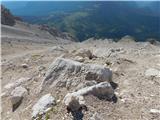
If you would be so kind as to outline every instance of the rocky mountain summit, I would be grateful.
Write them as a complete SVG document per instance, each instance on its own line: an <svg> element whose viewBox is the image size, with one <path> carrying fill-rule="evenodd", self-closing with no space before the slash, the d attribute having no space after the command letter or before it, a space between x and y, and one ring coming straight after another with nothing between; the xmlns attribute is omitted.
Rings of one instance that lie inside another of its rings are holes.
<svg viewBox="0 0 160 120"><path fill-rule="evenodd" d="M160 118L159 105L159 97L160 93L159 90L160 68L159 70L160 62L160 45L154 45L148 42L136 42L132 40L127 42L123 41L116 42L109 40L91 40L80 43L61 41L61 43L52 43L36 42L31 44L30 41L23 41L15 42L2 38L2 91L1 95L2 99L2 118L5 120L12 119L16 119L20 120L25 119L38 119L47 120L45 119L60 120L97 120L129 119L133 120L138 119L153 119L157 120ZM8 45L11 49L6 49Z"/></svg>
<svg viewBox="0 0 160 120"><path fill-rule="evenodd" d="M2 59L1 63L2 71L2 90L1 94L2 104L2 120L82 120L115 120L119 119L124 120L160 120L160 106L159 102L160 90L160 45L157 41L153 40L146 42L136 42L133 37L127 36L123 37L117 42L111 39L95 39L91 38L83 42L76 42L57 31L47 26L33 25L20 21L16 21L15 25L11 26L7 25L2 25Z"/></svg>
<svg viewBox="0 0 160 120"><path fill-rule="evenodd" d="M5 25L8 25L13 26L15 23L15 18L7 8L5 8L2 4L1 6L1 23Z"/></svg>

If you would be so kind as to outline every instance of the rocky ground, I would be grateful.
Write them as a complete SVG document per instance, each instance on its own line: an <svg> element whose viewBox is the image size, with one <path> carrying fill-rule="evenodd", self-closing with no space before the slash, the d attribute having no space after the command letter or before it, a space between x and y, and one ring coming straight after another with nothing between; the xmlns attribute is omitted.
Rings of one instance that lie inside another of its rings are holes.
<svg viewBox="0 0 160 120"><path fill-rule="evenodd" d="M43 38L49 34L41 31L40 35L34 34L37 29L36 27L27 30L26 29L26 25L18 24L19 29L11 28L7 26L2 26L2 91L1 95L2 101L2 120L28 120L32 119L57 120L138 120L160 120L160 46L151 44L148 42L134 42L131 38L125 37L118 42L114 42L110 39L102 40L96 40L90 39L81 43L73 42L57 37ZM24 33L21 37L21 32ZM22 32L24 29L27 31Z"/></svg>

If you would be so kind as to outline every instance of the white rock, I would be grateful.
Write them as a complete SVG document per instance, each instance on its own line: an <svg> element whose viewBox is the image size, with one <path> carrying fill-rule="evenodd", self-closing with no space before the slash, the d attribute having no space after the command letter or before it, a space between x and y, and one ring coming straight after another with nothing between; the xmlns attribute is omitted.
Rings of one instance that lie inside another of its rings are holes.
<svg viewBox="0 0 160 120"><path fill-rule="evenodd" d="M17 87L26 82L30 80L30 78L24 77L21 78L12 83L9 83L3 87L6 89L9 89Z"/></svg>
<svg viewBox="0 0 160 120"><path fill-rule="evenodd" d="M160 63L156 64L160 67Z"/></svg>
<svg viewBox="0 0 160 120"><path fill-rule="evenodd" d="M58 84L65 84L67 81L66 82L67 77L69 77L70 75L74 75L79 72L80 72L82 63L80 63L76 61L71 60L62 58L57 58L50 66L47 72L46 73L45 77L42 83L42 87L47 85ZM57 81L55 80L59 78L60 77L66 77L66 78L63 78L62 81ZM66 85L61 85L64 86Z"/></svg>
<svg viewBox="0 0 160 120"><path fill-rule="evenodd" d="M85 64L75 61L68 59L61 58L57 58L50 66L42 83L41 90L43 90L43 88L48 86L53 87L57 86L62 87L67 87L69 88L71 86L78 86L82 81L80 80L84 80L83 84L84 82L85 84L85 80L87 81L91 81L95 80L97 82L109 81L108 82L112 81L112 72L109 68L105 68L104 66L93 64Z"/></svg>
<svg viewBox="0 0 160 120"><path fill-rule="evenodd" d="M2 93L1 94L1 98L7 95L6 94L5 92L4 92Z"/></svg>
<svg viewBox="0 0 160 120"><path fill-rule="evenodd" d="M86 60L84 58L80 56L76 56L75 59L76 61L80 62L84 62Z"/></svg>
<svg viewBox="0 0 160 120"><path fill-rule="evenodd" d="M92 86L86 87L81 89L76 92L72 93L73 94L78 96L80 96L78 95L83 96L91 94L101 98L104 97L110 99L114 96L114 91L111 85L109 84L111 83L106 82L102 82L100 83Z"/></svg>
<svg viewBox="0 0 160 120"><path fill-rule="evenodd" d="M105 48L98 48L93 51L93 55L97 56L98 57L104 57L109 55L109 53L107 52L103 52L108 50Z"/></svg>
<svg viewBox="0 0 160 120"><path fill-rule="evenodd" d="M78 56L80 56L84 58L86 57L90 59L92 59L93 56L91 51L87 49L79 49L76 53L75 55Z"/></svg>
<svg viewBox="0 0 160 120"><path fill-rule="evenodd" d="M114 91L111 85L109 85L111 84L107 82L104 82L100 83L96 85L91 86L92 88L91 94L92 94L100 98L104 98L111 99L114 95Z"/></svg>
<svg viewBox="0 0 160 120"><path fill-rule="evenodd" d="M64 103L70 110L74 111L78 111L81 107L85 105L84 97L82 96L77 95L79 96L77 96L70 93L68 93L65 97L63 101Z"/></svg>
<svg viewBox="0 0 160 120"><path fill-rule="evenodd" d="M103 98L110 99L114 96L114 91L110 84L107 82L104 82L91 86L83 88L77 91L72 93L68 93L64 98L64 100L63 100L65 105L73 111L79 110L81 106L84 106L85 105L84 96L89 95L93 95L99 98Z"/></svg>
<svg viewBox="0 0 160 120"><path fill-rule="evenodd" d="M54 46L48 50L51 52L64 51L67 51L61 46Z"/></svg>
<svg viewBox="0 0 160 120"><path fill-rule="evenodd" d="M146 70L145 75L147 76L151 76L160 77L160 71L156 69L152 68L150 68Z"/></svg>
<svg viewBox="0 0 160 120"><path fill-rule="evenodd" d="M80 71L81 67L82 64L78 62L72 60L61 58L57 58L50 66L46 74L46 78L49 78L53 76L52 73L56 73L54 72L58 73L60 71L64 70L70 73L76 73Z"/></svg>
<svg viewBox="0 0 160 120"><path fill-rule="evenodd" d="M160 110L154 109L150 109L150 112L153 113L159 113L160 115Z"/></svg>
<svg viewBox="0 0 160 120"><path fill-rule="evenodd" d="M121 102L125 103L126 101L126 99L121 99Z"/></svg>
<svg viewBox="0 0 160 120"><path fill-rule="evenodd" d="M98 82L110 81L108 82L112 81L112 71L108 68L105 67L101 65L91 64L87 65L86 65L85 69L86 73L86 75L85 79L88 80L94 80Z"/></svg>
<svg viewBox="0 0 160 120"><path fill-rule="evenodd" d="M12 106L12 110L14 111L21 103L23 99L27 94L28 93L26 89L20 86L21 87L16 87L11 93L11 97L10 98Z"/></svg>
<svg viewBox="0 0 160 120"><path fill-rule="evenodd" d="M56 104L55 102L55 98L50 95L52 94L47 94L43 96L38 100L38 102L33 106L32 111L33 109L32 116L34 118L38 117L37 116L37 115L41 115L46 113L47 111L48 110Z"/></svg>
<svg viewBox="0 0 160 120"><path fill-rule="evenodd" d="M103 48L97 48L93 51L93 55L97 56L98 57L108 57L112 55L112 56L115 55L125 53L125 50L122 48L113 48L107 49L109 48L105 48L101 47Z"/></svg>
<svg viewBox="0 0 160 120"><path fill-rule="evenodd" d="M17 87L11 92L11 96L20 96L20 97L24 95L24 93L27 93L27 91L24 87L20 86L18 87Z"/></svg>
<svg viewBox="0 0 160 120"><path fill-rule="evenodd" d="M9 89L15 86L15 84L13 83L9 83L3 87L6 89Z"/></svg>
<svg viewBox="0 0 160 120"><path fill-rule="evenodd" d="M59 99L58 98L57 103L60 103L62 101Z"/></svg>
<svg viewBox="0 0 160 120"><path fill-rule="evenodd" d="M22 64L21 66L24 68L28 68L28 64Z"/></svg>

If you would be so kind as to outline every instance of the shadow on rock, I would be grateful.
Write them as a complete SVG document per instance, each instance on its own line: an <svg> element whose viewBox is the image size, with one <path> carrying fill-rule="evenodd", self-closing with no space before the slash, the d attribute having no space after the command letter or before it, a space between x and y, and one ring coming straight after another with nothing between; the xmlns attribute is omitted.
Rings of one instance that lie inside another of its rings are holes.
<svg viewBox="0 0 160 120"><path fill-rule="evenodd" d="M114 104L115 103L118 101L117 95L116 97L115 93L111 100Z"/></svg>
<svg viewBox="0 0 160 120"><path fill-rule="evenodd" d="M84 114L83 114L82 110L77 111L71 112L72 116L73 116L73 120L83 120L83 118Z"/></svg>
<svg viewBox="0 0 160 120"><path fill-rule="evenodd" d="M73 120L83 120L84 114L83 115L83 110L88 111L88 108L86 106L82 106L79 110L75 111L72 111L68 110L69 113L70 111L73 117Z"/></svg>
<svg viewBox="0 0 160 120"><path fill-rule="evenodd" d="M111 99L108 98L108 96L96 96L97 98L101 100L104 100L115 103L118 101L117 95L116 97L115 93Z"/></svg>
<svg viewBox="0 0 160 120"><path fill-rule="evenodd" d="M113 89L116 89L118 86L118 84L112 81L113 82L110 82L111 85Z"/></svg>
<svg viewBox="0 0 160 120"><path fill-rule="evenodd" d="M117 96L114 94L115 95L111 98L110 102L111 101L114 103L116 103L118 100ZM111 85L113 89L116 89L118 86L118 84L112 81L113 82L110 82Z"/></svg>
<svg viewBox="0 0 160 120"><path fill-rule="evenodd" d="M105 100L111 102L116 103L118 100L117 96L114 94L112 98L108 95L93 95L95 96L99 99L101 100ZM118 84L114 82L110 82L110 84L114 90L118 87Z"/></svg>

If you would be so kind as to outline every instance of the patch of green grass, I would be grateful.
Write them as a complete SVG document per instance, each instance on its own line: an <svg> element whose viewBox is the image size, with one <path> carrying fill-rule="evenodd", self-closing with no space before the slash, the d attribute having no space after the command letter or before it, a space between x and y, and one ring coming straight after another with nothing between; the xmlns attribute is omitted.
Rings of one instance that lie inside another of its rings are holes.
<svg viewBox="0 0 160 120"><path fill-rule="evenodd" d="M45 120L49 120L50 118L50 116L48 112L45 114Z"/></svg>
<svg viewBox="0 0 160 120"><path fill-rule="evenodd" d="M42 56L38 54L34 54L30 56L32 57L31 58L34 60L36 60L40 58Z"/></svg>

